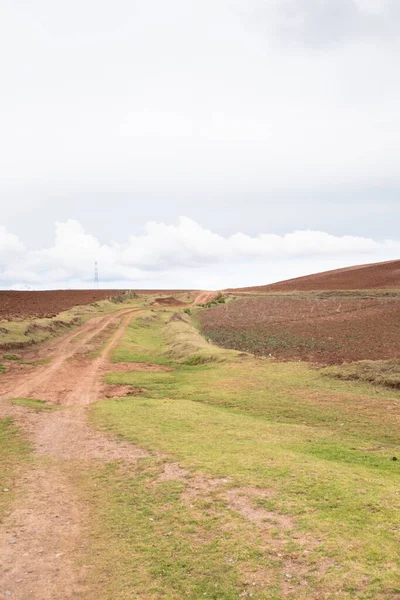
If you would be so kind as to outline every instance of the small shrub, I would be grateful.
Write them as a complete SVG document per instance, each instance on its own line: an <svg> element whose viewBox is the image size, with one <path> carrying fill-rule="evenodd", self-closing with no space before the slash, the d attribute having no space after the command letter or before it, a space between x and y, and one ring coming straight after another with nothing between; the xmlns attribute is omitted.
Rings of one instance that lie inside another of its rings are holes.
<svg viewBox="0 0 400 600"><path fill-rule="evenodd" d="M20 360L21 357L17 355L13 354L7 354L2 356L4 360L12 361L16 361Z"/></svg>
<svg viewBox="0 0 400 600"><path fill-rule="evenodd" d="M124 303L130 301L128 300L136 299L138 298L138 294L134 291L130 290L128 290L121 292L123 293L110 297L110 301L117 304L120 303Z"/></svg>
<svg viewBox="0 0 400 600"><path fill-rule="evenodd" d="M186 314L190 315L191 314L191 310L189 308L185 308L183 312Z"/></svg>

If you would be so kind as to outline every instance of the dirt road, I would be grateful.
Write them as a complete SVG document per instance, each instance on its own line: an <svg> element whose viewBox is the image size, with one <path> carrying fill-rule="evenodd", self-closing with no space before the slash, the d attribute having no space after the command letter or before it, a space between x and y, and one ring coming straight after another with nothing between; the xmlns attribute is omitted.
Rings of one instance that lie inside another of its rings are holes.
<svg viewBox="0 0 400 600"><path fill-rule="evenodd" d="M107 369L109 355L121 338L136 309L131 309L91 320L79 329L52 344L37 350L39 358L46 349L51 362L29 372L16 370L5 377L5 383L0 393L0 417L11 416L27 432L34 449L34 458L19 479L16 504L13 511L3 522L0 529L0 596L23 600L55 600L86 597L84 581L88 566L82 563L82 544L89 515L89 511L72 482L72 474L75 469L96 461L124 460L130 462L145 454L132 446L115 442L92 430L87 420L86 407L100 396L102 391L102 376ZM8 403L8 398L39 398L59 407L53 410L37 412Z"/></svg>

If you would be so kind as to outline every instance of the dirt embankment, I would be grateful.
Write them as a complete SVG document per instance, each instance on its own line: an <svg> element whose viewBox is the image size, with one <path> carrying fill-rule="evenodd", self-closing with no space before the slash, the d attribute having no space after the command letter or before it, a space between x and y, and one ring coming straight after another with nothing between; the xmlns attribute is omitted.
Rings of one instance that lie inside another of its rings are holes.
<svg viewBox="0 0 400 600"><path fill-rule="evenodd" d="M242 291L249 292L266 292L273 291L280 292L303 291L346 290L383 289L395 289L400 288L400 260L355 266L346 268L329 271L306 276L292 279L263 286L257 286L227 290L238 292Z"/></svg>
<svg viewBox="0 0 400 600"><path fill-rule="evenodd" d="M195 298L193 304L196 305L204 304L213 300L221 293L217 291L203 291L198 294Z"/></svg>
<svg viewBox="0 0 400 600"><path fill-rule="evenodd" d="M173 307L186 306L186 303L172 296L169 296L165 297L160 297L155 299L152 303L153 306L168 306Z"/></svg>

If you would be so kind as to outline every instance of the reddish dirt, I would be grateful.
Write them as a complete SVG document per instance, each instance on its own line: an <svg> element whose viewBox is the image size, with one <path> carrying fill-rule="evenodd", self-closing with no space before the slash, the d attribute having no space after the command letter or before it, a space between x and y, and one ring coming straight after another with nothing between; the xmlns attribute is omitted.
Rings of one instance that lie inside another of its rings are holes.
<svg viewBox="0 0 400 600"><path fill-rule="evenodd" d="M203 291L198 294L195 298L193 304L196 305L204 304L213 300L221 293L217 291Z"/></svg>
<svg viewBox="0 0 400 600"><path fill-rule="evenodd" d="M63 290L41 291L16 291L0 290L0 320L8 320L17 319L53 317L62 312L78 305L85 305L107 299L113 296L118 295L127 290ZM138 295L159 295L164 294L169 295L186 293L191 297L198 293L192 290L135 290ZM178 300L174 299L173 305L183 305L184 303ZM159 304L168 303L166 298L159 298Z"/></svg>
<svg viewBox="0 0 400 600"><path fill-rule="evenodd" d="M360 295L351 297L315 295L303 296L267 296L256 298L241 298L233 302L200 312L199 316L204 334L219 345L263 356L272 356L284 359L307 360L325 364L332 364L365 359L387 359L400 357L400 295L389 297L371 296L364 297Z"/></svg>
<svg viewBox="0 0 400 600"><path fill-rule="evenodd" d="M45 317L52 317L77 305L84 305L103 300L122 293L123 290L56 290L52 291L0 291L0 319L11 320L16 318Z"/></svg>
<svg viewBox="0 0 400 600"><path fill-rule="evenodd" d="M156 298L152 303L152 305L157 306L186 306L186 303L179 300L174 297L170 296L166 296L168 297L164 297Z"/></svg>
<svg viewBox="0 0 400 600"><path fill-rule="evenodd" d="M324 272L263 286L257 286L245 288L232 289L227 291L252 291L256 292L271 291L280 291L284 292L295 291L342 290L387 289L393 289L400 288L400 260L355 266L341 269Z"/></svg>

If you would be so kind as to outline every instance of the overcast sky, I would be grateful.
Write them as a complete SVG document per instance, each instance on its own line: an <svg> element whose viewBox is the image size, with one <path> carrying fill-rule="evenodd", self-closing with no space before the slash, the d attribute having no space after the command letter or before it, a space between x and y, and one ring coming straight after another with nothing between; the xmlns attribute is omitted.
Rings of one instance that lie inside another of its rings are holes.
<svg viewBox="0 0 400 600"><path fill-rule="evenodd" d="M98 259L101 284L107 287L188 287L215 288L260 284L331 268L400 257L400 0L73 0L0 0L0 287L30 288L79 287L92 286L94 261Z"/></svg>

